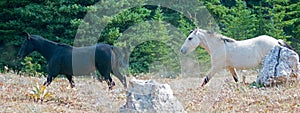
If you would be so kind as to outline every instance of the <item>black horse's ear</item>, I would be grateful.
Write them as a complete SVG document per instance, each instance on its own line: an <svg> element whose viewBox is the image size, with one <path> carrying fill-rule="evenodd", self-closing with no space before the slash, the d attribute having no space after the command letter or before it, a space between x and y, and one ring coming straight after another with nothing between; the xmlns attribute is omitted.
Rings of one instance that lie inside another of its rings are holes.
<svg viewBox="0 0 300 113"><path fill-rule="evenodd" d="M26 39L29 40L31 39L31 35L27 32L23 32L26 33Z"/></svg>

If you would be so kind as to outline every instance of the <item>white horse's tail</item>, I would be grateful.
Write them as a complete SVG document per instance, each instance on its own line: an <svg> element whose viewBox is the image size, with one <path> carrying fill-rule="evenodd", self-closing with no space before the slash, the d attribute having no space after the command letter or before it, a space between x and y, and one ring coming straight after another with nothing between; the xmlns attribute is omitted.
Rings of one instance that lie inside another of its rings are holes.
<svg viewBox="0 0 300 113"><path fill-rule="evenodd" d="M296 52L295 49L290 46L281 39L278 40L279 45L280 45L289 49L295 52ZM299 61L300 63L300 58ZM299 69L299 71L300 71L300 70Z"/></svg>
<svg viewBox="0 0 300 113"><path fill-rule="evenodd" d="M285 42L281 39L279 39L278 42L278 44L291 50L295 51L294 48L293 48L290 46Z"/></svg>

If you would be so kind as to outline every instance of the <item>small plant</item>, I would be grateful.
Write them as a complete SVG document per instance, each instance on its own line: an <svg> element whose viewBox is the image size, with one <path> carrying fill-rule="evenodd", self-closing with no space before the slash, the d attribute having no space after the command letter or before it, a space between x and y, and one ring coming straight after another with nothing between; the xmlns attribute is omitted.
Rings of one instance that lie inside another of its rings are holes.
<svg viewBox="0 0 300 113"><path fill-rule="evenodd" d="M251 88L260 88L264 87L264 85L259 83L253 82L248 86Z"/></svg>
<svg viewBox="0 0 300 113"><path fill-rule="evenodd" d="M31 99L34 99L35 102L38 102L40 99L42 103L44 101L42 100L48 99L46 100L50 100L54 98L52 93L47 91L46 88L46 86L41 86L41 87L37 84L29 94L27 94L25 95Z"/></svg>

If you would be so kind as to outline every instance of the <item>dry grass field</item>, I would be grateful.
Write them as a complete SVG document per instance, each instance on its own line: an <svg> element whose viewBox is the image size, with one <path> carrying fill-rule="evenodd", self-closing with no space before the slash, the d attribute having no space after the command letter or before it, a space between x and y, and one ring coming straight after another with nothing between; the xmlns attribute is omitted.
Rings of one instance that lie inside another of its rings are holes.
<svg viewBox="0 0 300 113"><path fill-rule="evenodd" d="M205 88L200 87L203 78L198 77L179 77L175 79L168 79L155 77L151 78L160 83L165 83L170 85L175 95L189 113L200 112L300 112L300 83L286 84L280 86L264 88L256 88L250 87L249 83L255 81L255 73L250 73L246 76L245 83L234 83L230 75L226 74L226 76L221 74L214 77ZM43 101L32 99L32 92L38 84L39 86L44 82L46 78L22 76L8 73L9 74L0 74L0 112L24 112L28 113L33 112L68 112L77 113L100 112L111 113L118 112L119 107L125 103L125 90L119 81L115 78L113 78L117 83L113 90L109 91L105 82L101 83L91 77L75 77L76 88L72 89L68 88L69 84L66 78L59 78L55 79L50 86L46 88L48 96L42 95L38 98L44 98ZM150 77L144 77L139 79L146 79Z"/></svg>

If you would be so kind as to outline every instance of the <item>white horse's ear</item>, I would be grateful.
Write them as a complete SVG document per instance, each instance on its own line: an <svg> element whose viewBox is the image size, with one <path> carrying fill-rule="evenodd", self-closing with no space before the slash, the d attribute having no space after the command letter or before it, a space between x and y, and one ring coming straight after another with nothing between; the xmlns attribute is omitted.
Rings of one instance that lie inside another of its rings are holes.
<svg viewBox="0 0 300 113"><path fill-rule="evenodd" d="M189 34L193 33L194 30L190 30Z"/></svg>
<svg viewBox="0 0 300 113"><path fill-rule="evenodd" d="M194 31L195 31L194 34L198 34L197 33L199 30L198 26Z"/></svg>

